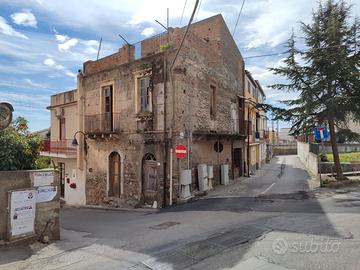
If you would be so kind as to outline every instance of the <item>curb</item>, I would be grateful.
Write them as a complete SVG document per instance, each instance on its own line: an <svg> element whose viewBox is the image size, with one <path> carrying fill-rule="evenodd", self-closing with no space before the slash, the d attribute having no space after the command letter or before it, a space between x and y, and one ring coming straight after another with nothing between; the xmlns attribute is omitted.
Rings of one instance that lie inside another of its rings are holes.
<svg viewBox="0 0 360 270"><path fill-rule="evenodd" d="M68 205L64 205L63 208L70 209L91 209L107 211L111 211L128 212L136 212L151 213L155 213L159 212L160 209L146 208L123 208L109 207L93 205L77 206Z"/></svg>

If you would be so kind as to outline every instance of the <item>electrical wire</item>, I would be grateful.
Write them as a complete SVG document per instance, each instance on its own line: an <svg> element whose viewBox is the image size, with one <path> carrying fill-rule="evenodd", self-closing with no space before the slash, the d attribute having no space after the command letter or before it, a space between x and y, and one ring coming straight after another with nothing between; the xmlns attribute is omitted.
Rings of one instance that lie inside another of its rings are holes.
<svg viewBox="0 0 360 270"><path fill-rule="evenodd" d="M258 58L262 57L275 56L285 54L289 52L278 52L280 53L265 54L261 55L257 55L245 57L243 57L243 59Z"/></svg>
<svg viewBox="0 0 360 270"><path fill-rule="evenodd" d="M182 22L185 9L186 8L187 0L185 0L185 3L183 8L180 22L180 27L182 23Z"/></svg>
<svg viewBox="0 0 360 270"><path fill-rule="evenodd" d="M203 0L200 0L198 9L197 10L196 15L194 21L197 21L198 15L201 7L202 1Z"/></svg>
<svg viewBox="0 0 360 270"><path fill-rule="evenodd" d="M170 69L171 71L174 65L178 55L182 47L189 30L191 24L194 18L195 13L197 9L199 2L199 0L196 0L193 11L190 18L185 32L178 49L177 50L173 61L172 62L171 67L170 65Z"/></svg>
<svg viewBox="0 0 360 270"><path fill-rule="evenodd" d="M237 26L242 12L245 1L246 0L243 0L240 11L239 12L235 26L233 32L233 37L236 31Z"/></svg>

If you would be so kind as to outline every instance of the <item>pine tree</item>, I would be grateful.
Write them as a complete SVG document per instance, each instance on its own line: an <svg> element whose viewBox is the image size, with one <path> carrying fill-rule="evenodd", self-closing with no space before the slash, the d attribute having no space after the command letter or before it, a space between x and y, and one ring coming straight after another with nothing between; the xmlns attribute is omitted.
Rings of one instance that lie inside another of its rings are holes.
<svg viewBox="0 0 360 270"><path fill-rule="evenodd" d="M292 100L284 101L288 108L271 108L279 119L292 122L292 133L305 133L319 125L328 125L337 179L344 179L339 157L338 149L336 141L336 130L346 129L346 124L348 117L360 120L360 78L359 74L360 60L359 23L357 18L351 18L350 13L351 8L343 1L336 2L332 0L328 0L324 5L320 3L318 9L312 15L312 21L309 25L301 22L301 29L304 36L306 49L302 50L297 49L294 34L288 39L288 55L284 62L284 66L270 69L276 74L286 77L288 83L272 85L271 88L287 91L293 91L298 93L298 97Z"/></svg>

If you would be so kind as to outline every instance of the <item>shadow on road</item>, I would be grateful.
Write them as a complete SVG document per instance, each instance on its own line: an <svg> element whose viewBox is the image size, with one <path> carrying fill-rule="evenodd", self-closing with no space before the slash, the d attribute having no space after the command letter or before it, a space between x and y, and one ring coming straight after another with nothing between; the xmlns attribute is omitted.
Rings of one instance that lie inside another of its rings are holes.
<svg viewBox="0 0 360 270"><path fill-rule="evenodd" d="M60 261L59 267L70 269L77 269L94 268L101 260L103 266L117 266L122 269L155 269L163 267L167 269L184 269L211 257L236 248L241 249L241 254L234 260L228 262L222 267L229 267L240 261L256 240L272 231L279 231L292 232L306 235L310 234L327 237L343 237L328 218L327 213L339 213L359 211L355 209L331 207L325 211L318 199L301 190L290 193L271 193L258 196L234 196L226 198L206 198L184 204L176 205L151 214L147 213L81 209L62 209L61 218L61 228L74 232L85 232L89 234L84 237L85 241L76 248L70 248L63 240L53 244L54 248L60 250L59 255L50 259L50 263L56 264ZM292 177L289 182L303 181L302 186L304 190L308 189L307 180L311 178L303 168L286 164L281 173L269 167L267 173L286 181L287 177ZM77 262L76 255L85 258L85 262ZM256 185L256 178L252 179Z"/></svg>

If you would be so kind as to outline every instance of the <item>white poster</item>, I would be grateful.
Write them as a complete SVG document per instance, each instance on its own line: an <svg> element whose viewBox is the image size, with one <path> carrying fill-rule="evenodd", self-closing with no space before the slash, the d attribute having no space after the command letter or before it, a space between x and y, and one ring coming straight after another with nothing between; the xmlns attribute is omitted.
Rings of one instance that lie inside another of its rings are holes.
<svg viewBox="0 0 360 270"><path fill-rule="evenodd" d="M54 174L53 176L53 171L45 171L43 172L34 172L34 185L35 187L42 186L47 186L52 184L53 182Z"/></svg>
<svg viewBox="0 0 360 270"><path fill-rule="evenodd" d="M11 209L10 213L11 235L16 236L25 234L34 233L35 209L35 190L25 190L21 191L15 191L11 192L10 209Z"/></svg>
<svg viewBox="0 0 360 270"><path fill-rule="evenodd" d="M44 202L48 202L53 200L57 194L57 187L55 186L42 186L37 188L36 198L36 202L39 203Z"/></svg>

